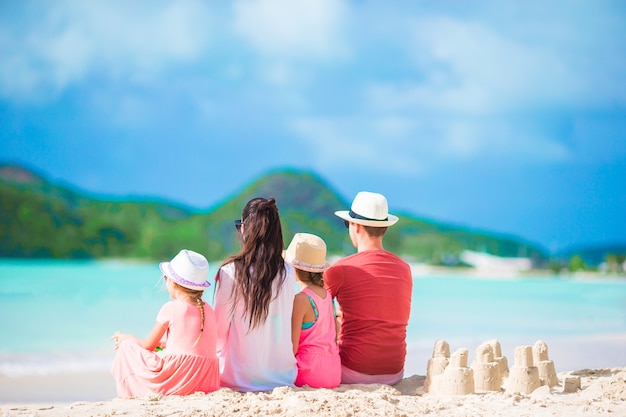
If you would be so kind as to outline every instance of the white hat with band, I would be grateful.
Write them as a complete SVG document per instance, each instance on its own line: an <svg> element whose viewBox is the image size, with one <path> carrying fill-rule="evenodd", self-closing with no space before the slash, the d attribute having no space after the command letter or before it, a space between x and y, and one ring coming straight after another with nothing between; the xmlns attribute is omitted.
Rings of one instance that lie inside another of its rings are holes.
<svg viewBox="0 0 626 417"><path fill-rule="evenodd" d="M372 227L388 227L393 225L398 221L398 217L389 213L387 200L382 194L364 191L361 191L355 197L349 211L336 211L335 215L349 222Z"/></svg>
<svg viewBox="0 0 626 417"><path fill-rule="evenodd" d="M209 266L208 262L204 256L194 251L183 249L169 262L163 262L159 264L159 268L165 276L183 287L195 290L204 290L211 285L207 280L209 270Z"/></svg>

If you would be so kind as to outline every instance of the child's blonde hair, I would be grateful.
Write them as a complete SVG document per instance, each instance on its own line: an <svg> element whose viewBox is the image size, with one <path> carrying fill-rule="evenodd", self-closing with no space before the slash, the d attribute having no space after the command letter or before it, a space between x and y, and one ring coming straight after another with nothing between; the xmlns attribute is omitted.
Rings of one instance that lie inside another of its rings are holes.
<svg viewBox="0 0 626 417"><path fill-rule="evenodd" d="M194 344L198 342L203 333L205 321L204 303L202 298L204 290L195 290L184 287L174 281L171 281L177 289L185 294L195 301L201 313L201 322L200 333L197 340Z"/></svg>

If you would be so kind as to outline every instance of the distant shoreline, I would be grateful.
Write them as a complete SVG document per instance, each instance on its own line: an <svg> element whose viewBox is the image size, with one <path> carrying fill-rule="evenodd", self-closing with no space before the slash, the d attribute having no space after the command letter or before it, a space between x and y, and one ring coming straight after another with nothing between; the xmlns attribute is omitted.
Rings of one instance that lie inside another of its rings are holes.
<svg viewBox="0 0 626 417"><path fill-rule="evenodd" d="M595 279L599 278L612 279L626 279L626 273L621 274L593 271L584 271L570 272L565 270L557 273L549 269L533 269L521 271L495 268L478 268L462 266L458 267L443 266L412 262L407 260L414 276L437 276L441 275L495 278L521 278L528 277L532 278L541 277L577 279ZM15 263L60 263L65 262L88 263L98 263L106 265L157 265L161 261L144 258L122 258L70 259L48 258L24 258L0 257L0 262ZM224 260L209 261L211 268L216 268ZM335 256L328 259L332 263L341 258Z"/></svg>
<svg viewBox="0 0 626 417"><path fill-rule="evenodd" d="M593 271L567 272L556 273L548 269L533 269L526 271L519 271L496 269L487 269L467 267L455 267L435 266L426 264L414 263L409 263L414 277L419 276L449 275L474 277L497 278L499 277L504 278L542 278L546 277L553 278L582 279L595 279L599 278L616 279L626 279L626 274L622 274L598 272Z"/></svg>

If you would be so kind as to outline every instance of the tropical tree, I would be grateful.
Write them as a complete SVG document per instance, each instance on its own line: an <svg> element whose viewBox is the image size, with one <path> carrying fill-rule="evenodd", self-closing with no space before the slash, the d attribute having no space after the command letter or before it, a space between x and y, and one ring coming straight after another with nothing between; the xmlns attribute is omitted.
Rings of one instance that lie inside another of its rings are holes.
<svg viewBox="0 0 626 417"><path fill-rule="evenodd" d="M583 259L580 255L575 255L570 259L569 263L568 268L570 272L586 271L588 268Z"/></svg>

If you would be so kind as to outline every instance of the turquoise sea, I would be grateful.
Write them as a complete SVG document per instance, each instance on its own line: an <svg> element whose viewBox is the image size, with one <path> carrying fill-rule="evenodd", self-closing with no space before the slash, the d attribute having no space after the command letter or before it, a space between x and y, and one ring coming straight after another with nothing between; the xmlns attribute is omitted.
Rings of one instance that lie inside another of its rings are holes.
<svg viewBox="0 0 626 417"><path fill-rule="evenodd" d="M464 347L469 349L471 363L476 347L483 341L496 338L501 342L503 353L512 363L515 346L532 344L539 339L547 343L557 371L602 367L626 366L626 279L611 278L531 277L518 278L466 276L437 274L415 276L412 311L408 334L409 351L406 364L406 375L424 375L435 339L447 340L452 351ZM161 280L158 265L125 262L31 261L0 260L0 376L14 376L108 370L114 354L113 345L109 338L116 330L133 333L143 338L151 329L158 310L168 297ZM204 293L206 301L213 303L213 288Z"/></svg>

